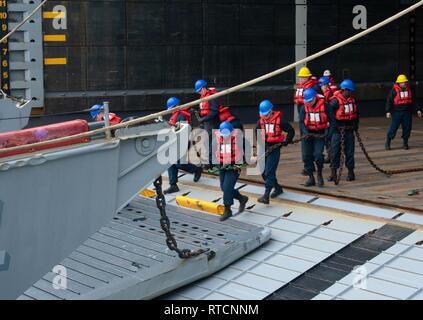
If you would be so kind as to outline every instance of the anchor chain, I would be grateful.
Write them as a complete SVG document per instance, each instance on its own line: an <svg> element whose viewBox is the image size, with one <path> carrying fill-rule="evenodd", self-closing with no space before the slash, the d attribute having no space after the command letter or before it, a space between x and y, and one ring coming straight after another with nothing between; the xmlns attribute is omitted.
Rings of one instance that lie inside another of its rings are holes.
<svg viewBox="0 0 423 320"><path fill-rule="evenodd" d="M161 176L155 180L154 184L157 196L156 197L156 203L160 213L160 224L162 229L165 233L166 237L166 243L169 249L176 252L180 259L187 259L198 256L202 254L206 253L208 257L208 261L215 257L215 253L209 249L199 249L194 251L187 249L179 249L175 238L171 231L170 221L166 213L166 202L165 197L163 193L162 186L162 178Z"/></svg>
<svg viewBox="0 0 423 320"><path fill-rule="evenodd" d="M357 138L358 142L363 153L370 164L375 170L379 172L389 176L392 175L402 174L406 173L421 172L423 171L423 167L406 169L390 170L386 170L378 166L370 156L365 147L359 132L358 130L355 130L355 134Z"/></svg>
<svg viewBox="0 0 423 320"><path fill-rule="evenodd" d="M352 128L343 127L339 129L341 137L340 160L340 164L339 171L335 178L334 182L336 186L338 186L342 177L343 170L345 162L345 131Z"/></svg>

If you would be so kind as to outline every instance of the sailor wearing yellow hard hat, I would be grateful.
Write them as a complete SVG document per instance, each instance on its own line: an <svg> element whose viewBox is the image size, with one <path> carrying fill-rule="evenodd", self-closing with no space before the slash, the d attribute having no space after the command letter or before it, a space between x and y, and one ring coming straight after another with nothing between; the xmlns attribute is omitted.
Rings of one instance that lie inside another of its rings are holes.
<svg viewBox="0 0 423 320"><path fill-rule="evenodd" d="M400 125L402 129L403 148L408 151L409 147L408 141L410 137L412 129L412 119L416 106L413 94L408 79L406 75L401 74L398 77L387 99L386 106L386 115L388 119L392 119L391 126L387 134L387 140L385 146L386 151L391 149L391 142L395 137ZM416 112L421 119L422 116L422 111L421 108Z"/></svg>

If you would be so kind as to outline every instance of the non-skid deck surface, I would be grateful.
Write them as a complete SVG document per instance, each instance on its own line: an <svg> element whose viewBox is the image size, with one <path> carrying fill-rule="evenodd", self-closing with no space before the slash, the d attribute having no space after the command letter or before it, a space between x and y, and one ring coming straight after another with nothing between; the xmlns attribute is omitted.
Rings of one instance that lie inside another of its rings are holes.
<svg viewBox="0 0 423 320"><path fill-rule="evenodd" d="M356 170L357 182L345 182L346 170L345 168L343 178L339 187L327 182L325 188L307 188L303 186L307 178L300 174L303 167L300 148L299 144L283 149L278 172L279 182L287 186L298 187L308 191L316 190L323 191L335 196L340 195L353 197L359 200L371 200L390 205L398 205L423 210L423 192L413 197L407 195L409 190L423 188L423 172L398 175L388 177L376 171L369 165L357 143L356 148ZM398 133L397 139L393 141L391 150L386 152L384 148L389 121L385 119L362 119L360 126L360 132L369 153L376 163L385 169L401 169L423 166L423 119L414 118L412 137L409 142L411 150L406 151L402 149L401 128ZM242 175L244 177L262 182L261 177ZM325 179L330 175L329 165L326 165L324 172Z"/></svg>
<svg viewBox="0 0 423 320"><path fill-rule="evenodd" d="M123 210L106 226L93 235L70 255L59 264L65 268L65 273L61 272L62 280L56 273L50 272L45 275L22 295L20 299L143 299L152 298L209 275L221 269L269 240L270 234L268 229L230 219L222 224L217 217L167 205L167 212L171 222L171 229L181 249L209 248L217 255L209 262L206 255L184 261L166 247L164 233L160 227L158 211L154 200L139 197Z"/></svg>

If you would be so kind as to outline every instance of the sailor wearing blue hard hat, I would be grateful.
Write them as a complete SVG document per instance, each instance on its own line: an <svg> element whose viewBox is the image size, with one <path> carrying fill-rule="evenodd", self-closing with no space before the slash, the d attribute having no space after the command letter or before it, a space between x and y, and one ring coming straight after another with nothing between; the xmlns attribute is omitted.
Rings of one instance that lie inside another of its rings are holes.
<svg viewBox="0 0 423 320"><path fill-rule="evenodd" d="M266 150L273 149L265 157L265 168L262 177L265 182L265 194L257 200L261 203L269 204L270 200L269 198L276 198L283 193L282 187L277 180L276 174L281 154L281 147L286 146L291 143L295 135L295 131L291 125L282 119L282 113L279 111L275 111L272 102L268 100L263 100L259 106L259 111L260 119L256 126L256 130L261 130L264 141L266 146ZM285 136L284 132L288 134Z"/></svg>

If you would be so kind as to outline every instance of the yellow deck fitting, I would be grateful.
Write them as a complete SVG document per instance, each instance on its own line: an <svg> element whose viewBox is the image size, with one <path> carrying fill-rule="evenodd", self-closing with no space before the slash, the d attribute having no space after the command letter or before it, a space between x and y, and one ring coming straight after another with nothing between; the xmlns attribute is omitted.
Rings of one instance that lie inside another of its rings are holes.
<svg viewBox="0 0 423 320"><path fill-rule="evenodd" d="M176 196L176 201L179 206L188 208L205 212L217 215L223 215L224 211L224 206L213 202L209 202L198 199L195 199L183 196Z"/></svg>
<svg viewBox="0 0 423 320"><path fill-rule="evenodd" d="M147 189L143 190L140 194L142 196L146 197L151 198L156 196L156 192L153 191L149 189Z"/></svg>

